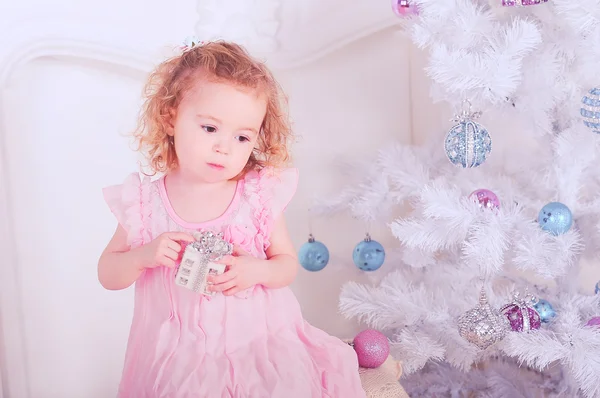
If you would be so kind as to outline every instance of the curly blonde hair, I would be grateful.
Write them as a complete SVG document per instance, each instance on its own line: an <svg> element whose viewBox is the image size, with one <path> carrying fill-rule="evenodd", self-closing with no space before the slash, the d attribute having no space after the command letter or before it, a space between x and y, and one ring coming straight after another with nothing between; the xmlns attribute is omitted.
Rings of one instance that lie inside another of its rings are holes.
<svg viewBox="0 0 600 398"><path fill-rule="evenodd" d="M280 86L266 66L253 58L239 45L223 41L218 41L195 46L179 55L165 61L158 66L150 75L144 90L145 99L136 128L133 135L137 143L137 149L145 154L153 174L167 172L177 167L178 161L174 146L170 144L170 138L168 134L180 103L186 93L193 85L193 80L200 77L219 82L224 82L241 87L252 89L265 96L267 100L266 114L263 121L257 143L241 175L250 170L266 167L281 167L291 159L287 147L292 133L286 107L287 100Z"/></svg>

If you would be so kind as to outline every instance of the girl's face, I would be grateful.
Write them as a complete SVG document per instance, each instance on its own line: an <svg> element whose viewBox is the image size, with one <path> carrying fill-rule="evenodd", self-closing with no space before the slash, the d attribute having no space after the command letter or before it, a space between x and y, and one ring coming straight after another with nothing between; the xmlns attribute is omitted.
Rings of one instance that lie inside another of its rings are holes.
<svg viewBox="0 0 600 398"><path fill-rule="evenodd" d="M190 89L180 103L173 125L172 133L180 171L207 182L218 182L234 178L244 169L256 144L266 112L267 102L265 98L254 91L246 88L234 86L225 82L214 82L199 78Z"/></svg>

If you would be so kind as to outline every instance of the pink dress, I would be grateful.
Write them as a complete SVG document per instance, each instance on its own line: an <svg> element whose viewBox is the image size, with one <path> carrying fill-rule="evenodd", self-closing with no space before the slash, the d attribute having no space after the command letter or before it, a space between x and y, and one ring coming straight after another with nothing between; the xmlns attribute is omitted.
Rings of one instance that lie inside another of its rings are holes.
<svg viewBox="0 0 600 398"><path fill-rule="evenodd" d="M303 319L299 304L289 288L269 289L259 285L230 297L219 294L212 297L205 297L174 284L174 269L158 267L145 271L135 284L135 307L119 394L120 398L313 398L320 397L353 398L365 397L359 378L358 363L354 350L342 341L310 325ZM295 193L297 182L296 169L288 169L276 175L269 168L258 172L251 172L238 182L234 198L225 213L214 220L202 223L190 223L183 220L174 212L166 193L163 177L153 181L148 178L141 180L137 173L131 175L120 185L104 188L104 197L118 221L127 230L130 247L136 247L148 243L163 232L205 230L224 233L225 239L264 259L274 219L281 214Z"/></svg>

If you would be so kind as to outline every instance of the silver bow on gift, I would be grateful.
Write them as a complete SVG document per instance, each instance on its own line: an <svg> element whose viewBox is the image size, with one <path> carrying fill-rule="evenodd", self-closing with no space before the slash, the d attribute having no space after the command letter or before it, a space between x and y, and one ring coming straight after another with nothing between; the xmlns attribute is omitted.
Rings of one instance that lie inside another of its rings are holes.
<svg viewBox="0 0 600 398"><path fill-rule="evenodd" d="M195 292L199 292L205 295L215 295L207 290L207 277L210 275L217 275L222 274L225 270L225 265L214 263L227 255L231 255L233 251L233 245L223 239L223 233L216 234L209 231L204 231L193 235L196 241L187 245L183 255L181 263L175 275L177 285L184 287Z"/></svg>
<svg viewBox="0 0 600 398"><path fill-rule="evenodd" d="M233 251L233 245L223 239L223 233L216 234L208 231L193 234L193 236L197 240L189 245L199 253L205 257L207 261L216 261L225 256L230 255Z"/></svg>

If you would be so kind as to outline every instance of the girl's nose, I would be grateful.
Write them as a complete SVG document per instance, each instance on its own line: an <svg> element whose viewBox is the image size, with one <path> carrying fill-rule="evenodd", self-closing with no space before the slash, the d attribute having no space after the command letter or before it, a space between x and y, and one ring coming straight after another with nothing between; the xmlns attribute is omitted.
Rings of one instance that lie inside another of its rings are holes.
<svg viewBox="0 0 600 398"><path fill-rule="evenodd" d="M214 152L220 153L226 155L229 153L230 149L230 141L225 139L217 139L213 147Z"/></svg>

